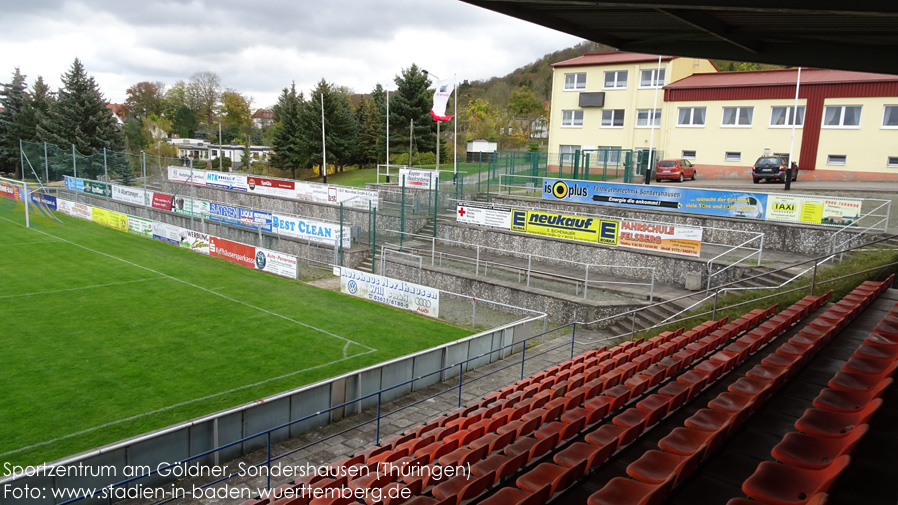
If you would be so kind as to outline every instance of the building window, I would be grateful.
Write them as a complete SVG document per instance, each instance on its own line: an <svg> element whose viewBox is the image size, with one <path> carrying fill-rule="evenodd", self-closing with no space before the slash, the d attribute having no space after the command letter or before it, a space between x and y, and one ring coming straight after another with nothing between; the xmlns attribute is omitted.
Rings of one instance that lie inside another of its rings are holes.
<svg viewBox="0 0 898 505"><path fill-rule="evenodd" d="M628 71L606 71L605 76L604 87L607 89L622 89L626 88L627 84Z"/></svg>
<svg viewBox="0 0 898 505"><path fill-rule="evenodd" d="M846 165L847 157L846 155L828 155L827 161L827 165L833 165L842 166Z"/></svg>
<svg viewBox="0 0 898 505"><path fill-rule="evenodd" d="M583 123L583 110L562 110L562 127L582 127Z"/></svg>
<svg viewBox="0 0 898 505"><path fill-rule="evenodd" d="M777 107L776 106L771 109L770 127L792 127L793 111L794 107L789 106ZM797 114L795 126L799 128L803 126L805 111L805 107L800 105L797 109Z"/></svg>
<svg viewBox="0 0 898 505"><path fill-rule="evenodd" d="M607 127L622 128L624 124L624 114L625 112L622 108L617 110L603 110L602 114L601 127Z"/></svg>
<svg viewBox="0 0 898 505"><path fill-rule="evenodd" d="M721 126L728 127L749 127L752 125L753 107L724 107Z"/></svg>
<svg viewBox="0 0 898 505"><path fill-rule="evenodd" d="M576 152L580 150L581 146L579 145L559 145L559 161L564 164L564 163L569 164L573 163Z"/></svg>
<svg viewBox="0 0 898 505"><path fill-rule="evenodd" d="M622 146L598 146L598 151L594 154L596 158L595 159L596 164L620 165Z"/></svg>
<svg viewBox="0 0 898 505"><path fill-rule="evenodd" d="M659 88L664 85L665 73L665 69L661 69L659 74L658 69L653 69L649 70L642 70L640 73L640 88Z"/></svg>
<svg viewBox="0 0 898 505"><path fill-rule="evenodd" d="M898 128L898 105L888 105L884 107L884 113L882 127L885 128Z"/></svg>
<svg viewBox="0 0 898 505"><path fill-rule="evenodd" d="M586 85L586 73L565 73L564 90L576 90L585 89Z"/></svg>
<svg viewBox="0 0 898 505"><path fill-rule="evenodd" d="M898 156L889 156L887 159L887 167L898 167Z"/></svg>
<svg viewBox="0 0 898 505"><path fill-rule="evenodd" d="M741 161L741 152L726 152L725 155L725 161L730 162L737 162Z"/></svg>
<svg viewBox="0 0 898 505"><path fill-rule="evenodd" d="M653 127L656 128L660 127L661 109L654 109L654 119L652 122L652 114L653 110L649 109L637 110L637 117L636 128L646 128L650 127L650 123L653 123Z"/></svg>
<svg viewBox="0 0 898 505"><path fill-rule="evenodd" d="M706 107L686 107L678 109L678 126L684 126L703 127L705 124Z"/></svg>
<svg viewBox="0 0 898 505"><path fill-rule="evenodd" d="M823 127L836 128L848 128L859 127L861 111L861 106L825 106Z"/></svg>
<svg viewBox="0 0 898 505"><path fill-rule="evenodd" d="M682 150L682 154L681 157L685 159L695 159L696 157L696 151L694 150Z"/></svg>

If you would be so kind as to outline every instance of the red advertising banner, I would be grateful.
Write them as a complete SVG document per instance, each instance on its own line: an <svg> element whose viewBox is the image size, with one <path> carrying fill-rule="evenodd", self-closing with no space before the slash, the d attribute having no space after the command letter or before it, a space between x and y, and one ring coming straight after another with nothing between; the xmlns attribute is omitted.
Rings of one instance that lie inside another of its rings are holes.
<svg viewBox="0 0 898 505"><path fill-rule="evenodd" d="M255 247L239 243L216 237L210 237L210 242L209 251L211 256L217 257L252 269L256 268L255 260L256 252Z"/></svg>
<svg viewBox="0 0 898 505"><path fill-rule="evenodd" d="M19 196L19 192L18 188L12 185L4 183L0 183L0 195L4 196L8 198L16 200L20 199Z"/></svg>
<svg viewBox="0 0 898 505"><path fill-rule="evenodd" d="M172 202L173 196L161 193L156 193L154 192L152 196L152 207L155 208L170 211L172 210Z"/></svg>

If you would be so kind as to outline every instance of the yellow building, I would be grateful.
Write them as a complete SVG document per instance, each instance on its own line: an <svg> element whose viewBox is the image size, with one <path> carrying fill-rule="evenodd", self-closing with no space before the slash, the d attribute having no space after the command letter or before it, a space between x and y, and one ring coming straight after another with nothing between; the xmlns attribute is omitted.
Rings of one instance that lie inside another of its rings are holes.
<svg viewBox="0 0 898 505"><path fill-rule="evenodd" d="M571 162L575 153L606 147L638 151L654 146L664 158L685 158L698 165L744 169L764 154L790 154L790 147L800 169L890 173L898 169L898 76L817 69L802 69L797 114L793 114L798 69L737 72L718 72L709 60L661 57L661 79L656 78L659 56L620 52L589 54L555 64L549 140L550 164ZM650 128L653 105L656 112L655 128ZM793 145L793 115L797 120Z"/></svg>
<svg viewBox="0 0 898 505"><path fill-rule="evenodd" d="M649 149L651 143L657 149L665 141L659 134L659 127L664 121L663 86L698 72L717 72L716 67L707 59L682 58L662 56L654 55L620 52L588 54L552 65L554 69L549 136L549 153L558 154L561 162L570 161L576 151L588 151L605 148L638 150ZM550 165L556 161L550 157Z"/></svg>

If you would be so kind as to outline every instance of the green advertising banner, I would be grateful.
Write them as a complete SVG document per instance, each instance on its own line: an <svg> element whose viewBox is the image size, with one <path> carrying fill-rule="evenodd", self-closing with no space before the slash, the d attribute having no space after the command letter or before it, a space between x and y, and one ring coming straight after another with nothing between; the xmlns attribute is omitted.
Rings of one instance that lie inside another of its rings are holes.
<svg viewBox="0 0 898 505"><path fill-rule="evenodd" d="M112 190L109 184L85 180L83 188L83 192L90 194L107 197L111 198L112 194Z"/></svg>

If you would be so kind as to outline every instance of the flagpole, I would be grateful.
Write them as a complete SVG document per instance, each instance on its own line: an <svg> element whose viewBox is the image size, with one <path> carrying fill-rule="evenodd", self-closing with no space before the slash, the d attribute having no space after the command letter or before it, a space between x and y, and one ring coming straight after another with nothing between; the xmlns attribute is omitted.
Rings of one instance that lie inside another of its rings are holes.
<svg viewBox="0 0 898 505"><path fill-rule="evenodd" d="M459 112L457 108L457 100L458 96L457 85L457 75L453 73L454 87L454 95L455 93L454 102L454 148L453 152L454 156L453 182L457 185L457 167L458 163L457 146L457 121Z"/></svg>
<svg viewBox="0 0 898 505"><path fill-rule="evenodd" d="M386 176L386 182L389 183L390 182L389 167L390 162L389 155L389 91L385 86L386 102L386 119L385 117L386 125L386 160L385 162L387 175Z"/></svg>
<svg viewBox="0 0 898 505"><path fill-rule="evenodd" d="M325 125L324 113L323 96L323 90L321 94L321 107L322 129L322 168L323 180L324 184L327 184L327 177L326 154Z"/></svg>

